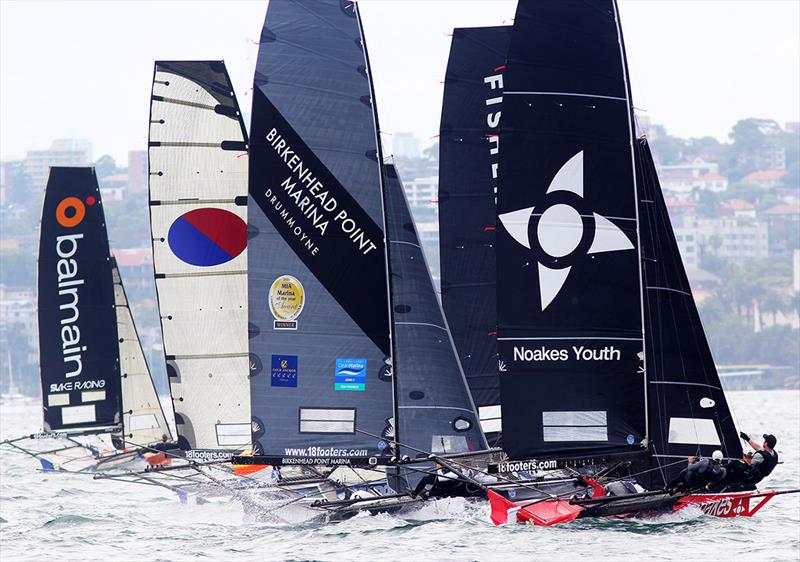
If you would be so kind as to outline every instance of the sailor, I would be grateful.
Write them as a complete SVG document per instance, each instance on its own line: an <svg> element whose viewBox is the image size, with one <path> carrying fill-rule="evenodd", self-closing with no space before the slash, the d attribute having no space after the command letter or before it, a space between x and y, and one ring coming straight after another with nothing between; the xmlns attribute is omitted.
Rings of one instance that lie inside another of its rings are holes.
<svg viewBox="0 0 800 562"><path fill-rule="evenodd" d="M688 457L688 466L679 474L677 478L670 483L668 487L671 493L690 491L696 490L703 487L708 488L721 482L725 479L727 472L726 468L721 465L724 455L720 450L715 450L712 454L711 458L698 458L692 456Z"/></svg>
<svg viewBox="0 0 800 562"><path fill-rule="evenodd" d="M158 451L162 452L166 452L177 448L177 444L169 441L168 435L162 434L161 440L158 442L150 445L146 448L152 452Z"/></svg>
<svg viewBox="0 0 800 562"><path fill-rule="evenodd" d="M732 474L727 480L734 483L756 484L770 474L778 463L778 455L774 448L777 442L776 436L769 434L763 434L763 444L760 445L742 431L739 436L756 451L744 455L742 461L731 461L727 466Z"/></svg>

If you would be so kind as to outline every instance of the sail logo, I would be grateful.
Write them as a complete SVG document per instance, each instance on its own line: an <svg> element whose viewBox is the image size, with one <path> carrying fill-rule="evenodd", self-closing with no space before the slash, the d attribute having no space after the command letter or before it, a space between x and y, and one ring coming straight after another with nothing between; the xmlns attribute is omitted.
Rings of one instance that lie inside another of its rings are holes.
<svg viewBox="0 0 800 562"><path fill-rule="evenodd" d="M303 310L305 303L305 293L302 283L292 275L283 275L275 280L272 284L269 291L269 304L270 310L275 320L273 326L275 330L296 330L298 325L296 320Z"/></svg>
<svg viewBox="0 0 800 562"><path fill-rule="evenodd" d="M285 387L296 388L298 385L298 357L293 355L271 355L271 386L276 387Z"/></svg>
<svg viewBox="0 0 800 562"><path fill-rule="evenodd" d="M79 225L85 217L86 212L86 208L82 200L76 197L67 197L57 204L55 218L59 225L66 228L72 228ZM91 206L95 204L96 200L93 196L88 196L85 203Z"/></svg>
<svg viewBox="0 0 800 562"><path fill-rule="evenodd" d="M62 315L60 322L61 327L60 332L62 347L62 356L65 367L65 378L72 378L82 374L82 353L87 351L87 346L81 344L81 331L78 323L80 316L78 288L84 284L84 280L79 277L77 255L80 241L84 235L79 233L56 236L55 249L57 257L56 268L58 295L61 299L58 310ZM55 218L60 226L71 229L80 225L86 217L86 205L92 206L97 202L93 196L88 196L85 202L76 197L65 197L56 207Z"/></svg>
<svg viewBox="0 0 800 562"><path fill-rule="evenodd" d="M492 97L486 99L485 104L488 109L486 117L486 124L490 130L496 130L500 127L501 108L494 109L493 106L502 104L503 78L502 72L494 75L484 77L484 84L488 85L491 90L499 90L496 92L492 92ZM490 132L485 135L489 143L489 155L491 170L492 188L496 204L498 171L499 163L499 134L496 132ZM506 67L502 66L494 70L502 70Z"/></svg>
<svg viewBox="0 0 800 562"><path fill-rule="evenodd" d="M361 358L357 359L349 358L336 358L336 365L334 390L341 391L365 391L367 367L367 358Z"/></svg>
<svg viewBox="0 0 800 562"><path fill-rule="evenodd" d="M551 258L564 261L565 265L558 267L549 267L537 261L541 310L545 310L560 293L572 269L571 260L587 233L584 217L594 222L591 244L585 255L617 251L632 250L634 246L625 233L607 218L595 212L585 216L568 203L556 203L539 207L527 207L499 215L500 222L515 241L529 250L533 249L529 229L531 222L538 216L535 241L542 252ZM546 195L561 192L571 193L582 199L584 195L584 166L583 151L580 151L564 163L549 184Z"/></svg>
<svg viewBox="0 0 800 562"><path fill-rule="evenodd" d="M175 219L169 228L167 242L173 254L185 263L200 267L210 267L227 263L241 254L246 249L247 241L246 223L237 215L229 211L217 208L200 208L186 212Z"/></svg>

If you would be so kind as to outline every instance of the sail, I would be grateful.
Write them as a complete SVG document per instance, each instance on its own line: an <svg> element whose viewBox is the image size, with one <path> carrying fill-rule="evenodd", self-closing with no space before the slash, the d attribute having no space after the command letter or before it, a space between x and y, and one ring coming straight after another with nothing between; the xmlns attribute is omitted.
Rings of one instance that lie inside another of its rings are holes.
<svg viewBox="0 0 800 562"><path fill-rule="evenodd" d="M119 346L123 423L123 441L133 447L146 445L160 440L163 435L172 436L166 419L147 364L116 260L112 257L112 276L114 284L115 305Z"/></svg>
<svg viewBox="0 0 800 562"><path fill-rule="evenodd" d="M379 145L367 59L356 7L351 1L299 1L269 3L262 35L254 81L249 164L250 214L249 271L251 394L255 451L284 462L311 457L329 459L346 457L355 462L390 455L387 441L373 436L392 437L394 430L389 313Z"/></svg>
<svg viewBox="0 0 800 562"><path fill-rule="evenodd" d="M641 232L644 273L647 346L647 370L651 448L656 466L666 467L652 473L653 483L647 487L656 488L671 480L686 465L681 461L689 455L709 456L718 448L728 458L740 459L742 454L741 443L720 382L680 255L648 143L642 138L637 145L637 168L639 172Z"/></svg>
<svg viewBox="0 0 800 562"><path fill-rule="evenodd" d="M497 188L500 141L499 133L505 61L512 27L454 28L445 82L439 141L439 217L442 302L461 363L490 442L495 442L501 428L497 346L495 239L496 216L495 201Z"/></svg>
<svg viewBox="0 0 800 562"><path fill-rule="evenodd" d="M119 379L119 358L110 253L103 208L94 168L52 167L46 188L41 225L38 266L38 308L40 365L45 431L84 431L88 429L118 427L121 422L121 397Z"/></svg>
<svg viewBox="0 0 800 562"><path fill-rule="evenodd" d="M250 446L247 319L247 182L246 133L230 80L222 61L155 62L151 107L149 145L149 192L156 286L179 445L194 450L188 457L215 456Z"/></svg>
<svg viewBox="0 0 800 562"><path fill-rule="evenodd" d="M420 451L442 454L454 454L486 449L486 444L443 312L436 297L435 290L401 181L394 165L385 165L388 238L390 246L391 297L394 314L394 367L397 379L398 428L403 444L412 448L399 447L399 454L414 458L421 455Z"/></svg>
<svg viewBox="0 0 800 562"><path fill-rule="evenodd" d="M498 343L501 385L503 447L511 458L580 456L644 451L646 428L642 320L631 104L619 21L613 0L586 2L574 0L521 0L518 5L504 77L498 202L497 271Z"/></svg>

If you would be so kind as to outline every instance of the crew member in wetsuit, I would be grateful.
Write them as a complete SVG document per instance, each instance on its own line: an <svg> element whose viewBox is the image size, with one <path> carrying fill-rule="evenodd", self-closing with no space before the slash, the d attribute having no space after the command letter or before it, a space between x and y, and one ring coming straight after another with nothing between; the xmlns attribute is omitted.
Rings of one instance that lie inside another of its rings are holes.
<svg viewBox="0 0 800 562"><path fill-rule="evenodd" d="M720 450L715 450L710 458L705 458L689 457L689 465L667 486L671 493L676 493L696 490L703 487L707 488L715 485L721 482L725 479L727 473L726 468L721 465L724 456Z"/></svg>
<svg viewBox="0 0 800 562"><path fill-rule="evenodd" d="M760 445L749 437L746 433L741 432L740 437L754 449L754 453L744 455L742 460L733 460L727 463L728 475L724 483L728 485L754 485L761 481L773 471L778 462L778 455L774 448L777 442L776 436L769 434L763 434L764 444Z"/></svg>

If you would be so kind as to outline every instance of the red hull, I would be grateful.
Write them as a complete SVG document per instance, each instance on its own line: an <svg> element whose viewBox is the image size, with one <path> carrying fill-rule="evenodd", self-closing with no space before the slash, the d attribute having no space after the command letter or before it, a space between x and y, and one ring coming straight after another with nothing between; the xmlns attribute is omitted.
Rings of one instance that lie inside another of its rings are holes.
<svg viewBox="0 0 800 562"><path fill-rule="evenodd" d="M586 507L570 503L570 500L538 500L513 503L501 495L489 490L488 494L491 508L491 518L495 525L510 523L527 523L539 526L550 526L571 521L581 516ZM700 507L706 515L726 518L740 516L751 517L765 505L777 493L773 491L761 492L749 491L745 492L693 495L682 497L672 506L673 512L692 505ZM634 511L616 516L633 516L643 511Z"/></svg>

